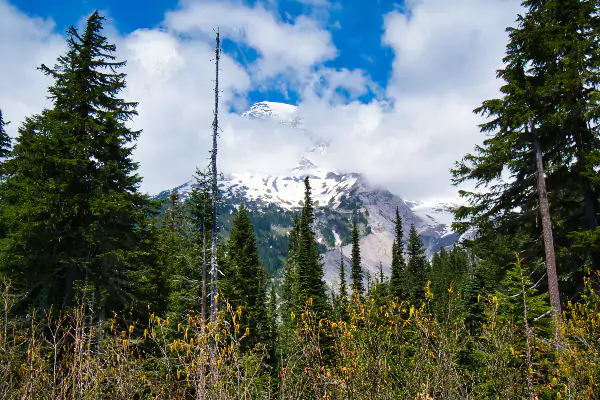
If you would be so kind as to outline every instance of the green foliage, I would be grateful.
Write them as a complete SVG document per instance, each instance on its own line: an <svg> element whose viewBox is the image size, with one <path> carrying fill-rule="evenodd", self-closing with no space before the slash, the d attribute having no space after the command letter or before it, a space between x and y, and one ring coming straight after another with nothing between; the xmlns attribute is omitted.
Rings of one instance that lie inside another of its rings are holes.
<svg viewBox="0 0 600 400"><path fill-rule="evenodd" d="M353 219L353 224L351 233L352 239L351 262L351 272L350 276L351 280L351 288L354 296L362 296L365 290L364 285L364 273L361 264L360 247L359 240L359 236L357 224L357 219L356 214Z"/></svg>
<svg viewBox="0 0 600 400"><path fill-rule="evenodd" d="M518 327L523 328L526 320L531 325L536 318L544 315L549 311L548 298L548 293L539 293L534 284L530 278L530 273L522 266L523 260L517 256L517 260L513 265L515 266L508 271L499 288L496 293L501 311L500 316L511 321Z"/></svg>
<svg viewBox="0 0 600 400"><path fill-rule="evenodd" d="M426 258L424 246L415 228L414 224L411 224L406 251L408 256L408 260L406 268L406 280L408 291L407 290L408 297L411 301L417 304L424 299L424 294L425 286L429 272L429 264Z"/></svg>
<svg viewBox="0 0 600 400"><path fill-rule="evenodd" d="M600 5L592 0L525 0L526 12L509 31L510 39L500 76L505 81L501 98L486 101L475 111L493 119L481 125L481 131L492 135L454 167L454 183L473 180L482 192L460 192L468 204L455 209L460 232L475 228L475 238L433 255L430 267L414 224L404 251L402 219L397 208L390 281L386 281L381 264L377 277L363 276L358 235L371 233L366 214L354 214L350 230L347 216L363 204L357 189L341 199L339 209L315 209L307 176L301 214L258 202L242 203L242 195L231 195L212 208L210 174L199 169L189 198L183 205L176 191L161 193L159 201L151 201L138 192L137 164L132 161L133 144L140 133L125 126L136 113L136 104L118 98L126 83L112 46L101 34L103 17L94 12L82 33L71 27L67 33L68 49L53 68L39 68L55 82L49 89L52 107L24 120L13 147L0 112L0 199L0 279L2 318L0 333L0 393L22 398L330 398L590 399L599 397L600 303L598 277L590 272L600 261L599 198L600 141L599 136ZM532 146L534 138L541 141L561 269L563 293L574 296L565 305L564 320L552 327L544 286ZM217 262L223 273L218 319L208 324L202 310L215 210L227 245L217 246ZM329 299L319 254L335 245L334 230L352 249L350 281L355 297L349 302L344 261L340 253L340 294ZM316 243L317 228L327 244ZM522 251L513 263L514 248ZM127 317L117 315L128 306ZM511 179L502 181L503 170ZM267 291L268 275L274 276Z"/></svg>
<svg viewBox="0 0 600 400"><path fill-rule="evenodd" d="M234 217L227 247L227 252L225 264L222 268L224 275L221 285L223 295L234 308L243 307L244 311L240 324L242 330L249 329L249 333L243 344L242 348L251 348L260 342L265 342L269 334L268 329L270 324L267 306L267 295L266 291L267 277L259 259L255 236L248 212L242 203Z"/></svg>
<svg viewBox="0 0 600 400"><path fill-rule="evenodd" d="M11 139L6 132L5 127L10 123L6 121L5 122L2 114L2 110L0 108L0 159L6 158L9 154L11 147Z"/></svg>
<svg viewBox="0 0 600 400"><path fill-rule="evenodd" d="M280 315L284 328L290 328L292 324L291 316L296 310L299 293L298 288L299 283L297 254L300 230L300 218L294 215L294 224L292 229L289 233L289 238L288 257L285 264L283 281L281 289L281 296Z"/></svg>
<svg viewBox="0 0 600 400"><path fill-rule="evenodd" d="M467 154L453 169L454 183L474 181L477 188L487 187L486 191L460 191L461 196L468 200L468 204L455 209L456 218L463 221L456 225L462 232L473 226L492 243L496 235L522 234L532 239L523 250L524 259L532 262L543 257L543 248L534 244L542 229L539 223L534 157L532 143L535 137L540 140L554 230L554 242L559 251L558 266L562 290L571 294L578 289L571 283L579 281L587 267L599 268L600 255L596 239L600 210L598 199L598 182L594 180L599 160L594 156L600 143L598 124L599 112L598 82L600 78L600 45L598 25L600 18L598 2L589 0L551 1L530 0L523 3L527 11L517 19L517 27L508 29L510 38L504 60L504 68L497 73L504 81L501 98L486 101L474 112L491 118L479 128L488 136L473 154ZM506 172L511 177L505 180Z"/></svg>
<svg viewBox="0 0 600 400"><path fill-rule="evenodd" d="M268 325L265 331L266 334L264 342L267 348L269 357L268 361L269 365L274 366L277 364L277 359L276 355L277 343L278 321L277 298L276 288L273 280L270 287L267 309L267 317Z"/></svg>
<svg viewBox="0 0 600 400"><path fill-rule="evenodd" d="M344 263L344 258L341 246L340 247L340 254L339 277L339 303L342 304L346 303L348 300L348 294L346 276L345 268Z"/></svg>
<svg viewBox="0 0 600 400"><path fill-rule="evenodd" d="M135 281L149 267L142 262L148 249L141 238L150 202L136 190L141 179L135 173L138 165L131 160L132 144L140 133L131 130L125 125L136 113L134 103L124 101L117 96L125 87L125 75L116 71L125 64L114 60L115 47L100 34L103 19L97 12L88 19L85 31L81 34L72 26L67 32L68 53L58 58L55 68L39 67L44 73L54 79L54 84L48 90L54 107L27 119L19 129L17 141L5 166L7 177L1 188L3 201L2 219L7 235L2 241L1 269L14 279L13 284L27 300L46 308L53 304L71 304L75 282L84 281L106 294L109 304L127 304L133 300Z"/></svg>
<svg viewBox="0 0 600 400"><path fill-rule="evenodd" d="M298 228L297 247L295 251L295 258L297 265L297 287L298 299L297 308L304 304L305 300L311 297L315 311L319 317L323 317L327 315L330 308L328 304L325 282L323 280L323 267L320 261L315 235L312 229L312 225L314 221L314 211L311 193L311 189L308 177L304 179L305 187L305 192L304 203L299 221Z"/></svg>
<svg viewBox="0 0 600 400"><path fill-rule="evenodd" d="M407 274L406 267L406 263L404 257L403 230L403 225L402 218L399 212L399 207L396 208L395 231L395 236L392 249L391 275L389 284L390 294L401 299L407 298L408 290L408 285L406 279Z"/></svg>
<svg viewBox="0 0 600 400"><path fill-rule="evenodd" d="M369 298L373 300L375 305L380 306L384 306L388 302L390 290L389 286L389 282L384 276L382 263L380 262L379 270L378 275L374 281L369 291Z"/></svg>

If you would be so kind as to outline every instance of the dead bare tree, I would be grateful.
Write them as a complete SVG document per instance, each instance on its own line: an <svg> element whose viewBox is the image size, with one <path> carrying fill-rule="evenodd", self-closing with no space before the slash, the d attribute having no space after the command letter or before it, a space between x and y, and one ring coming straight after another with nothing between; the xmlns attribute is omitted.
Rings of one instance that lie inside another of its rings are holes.
<svg viewBox="0 0 600 400"><path fill-rule="evenodd" d="M218 286L218 276L219 272L217 262L217 212L218 190L217 156L218 120L219 92L219 71L220 49L220 34L218 29L216 33L215 58L215 87L214 91L215 97L214 120L212 125L213 129L213 146L211 154L211 166L212 180L211 184L212 190L212 225L211 264L211 281L212 285L211 298L211 322L214 326L217 314Z"/></svg>

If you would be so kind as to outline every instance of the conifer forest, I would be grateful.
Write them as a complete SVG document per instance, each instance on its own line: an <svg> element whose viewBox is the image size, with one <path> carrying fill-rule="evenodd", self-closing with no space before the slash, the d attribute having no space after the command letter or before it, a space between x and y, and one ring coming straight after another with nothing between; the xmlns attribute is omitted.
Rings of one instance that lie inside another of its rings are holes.
<svg viewBox="0 0 600 400"><path fill-rule="evenodd" d="M63 55L38 67L53 82L47 91L51 106L18 122L18 136L10 137L6 130L12 115L0 114L0 399L600 399L600 3L596 0L522 0L523 12L507 30L509 39L497 77L502 83L500 95L471 106L485 121L479 126L483 143L448 167L462 202L454 208L454 228L464 239L429 255L417 230L396 210L390 273L369 274L361 260L364 211L359 204L346 214L348 260L340 253L336 280L331 284L324 279L321 243L315 233L316 215L323 211L315 204L310 175L303 178L304 197L290 219L279 268L267 267L251 203L226 209L220 187L219 140L228 133L219 126L219 100L223 82L219 31L215 27L214 74L205 78L214 84L214 120L212 126L198 126L199 134L211 137L210 156L200 154L193 189L184 200L175 191L159 199L140 192L138 166L132 155L141 132L130 128L142 99L122 99L126 85L125 64L106 35L105 17L96 11L78 28L70 27Z"/></svg>

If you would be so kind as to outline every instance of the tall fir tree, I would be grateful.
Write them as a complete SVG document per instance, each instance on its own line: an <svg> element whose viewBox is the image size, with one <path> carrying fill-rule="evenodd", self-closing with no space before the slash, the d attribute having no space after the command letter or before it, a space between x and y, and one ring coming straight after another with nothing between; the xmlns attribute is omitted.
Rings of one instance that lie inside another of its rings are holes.
<svg viewBox="0 0 600 400"><path fill-rule="evenodd" d="M344 258L341 245L340 246L340 255L339 276L340 284L339 295L339 303L343 306L347 302L348 298L348 293L347 286L345 269L344 262Z"/></svg>
<svg viewBox="0 0 600 400"><path fill-rule="evenodd" d="M11 148L11 139L4 128L11 122L5 121L1 109L0 110L0 159L5 159L9 155Z"/></svg>
<svg viewBox="0 0 600 400"><path fill-rule="evenodd" d="M399 211L399 207L396 208L395 231L395 236L392 249L391 275L389 285L390 293L393 297L397 297L400 299L404 299L407 294L406 271L406 263L404 257L403 230L403 222Z"/></svg>
<svg viewBox="0 0 600 400"><path fill-rule="evenodd" d="M289 240L287 252L288 256L284 265L284 275L281 290L281 300L279 310L279 314L281 318L284 329L289 329L292 325L291 315L296 309L299 294L298 289L298 269L297 254L299 241L300 223L300 219L298 215L293 215L293 226L289 233Z"/></svg>
<svg viewBox="0 0 600 400"><path fill-rule="evenodd" d="M363 296L365 291L364 282L364 273L361 264L361 260L358 228L357 223L357 217L355 213L353 216L353 223L351 233L352 248L351 253L351 288L354 296Z"/></svg>
<svg viewBox="0 0 600 400"><path fill-rule="evenodd" d="M54 303L71 304L76 281L93 286L100 292L105 292L110 303L124 304L131 302L136 279L143 275L141 261L146 250L140 247L144 220L148 212L149 200L138 192L140 177L136 174L137 164L130 158L135 147L131 145L141 133L130 129L125 125L136 113L136 104L117 97L125 87L125 74L117 72L126 62L115 62L115 47L101 35L103 17L96 12L90 16L82 35L72 26L67 32L67 53L59 57L55 67L40 66L41 72L54 79L54 84L48 89L53 108L27 119L19 130L19 137L6 166L9 177L2 186L2 197L4 201L3 219L10 233L3 241L2 269L14 278L15 286L31 300L35 300L44 307Z"/></svg>
<svg viewBox="0 0 600 400"><path fill-rule="evenodd" d="M301 308L307 300L312 298L313 308L318 318L326 317L329 313L330 307L328 303L327 288L323 278L324 274L318 251L318 247L312 226L314 222L314 209L308 175L304 180L305 190L304 203L299 222L298 233L298 240L296 253L297 271L297 290L299 303L297 309Z"/></svg>
<svg viewBox="0 0 600 400"><path fill-rule="evenodd" d="M243 202L234 216L227 246L227 254L224 269L226 273L221 282L222 292L225 298L234 308L243 307L243 312L239 322L243 331L248 328L250 333L243 343L243 347L247 349L254 347L258 342L267 342L270 326L267 304L267 295L266 290L267 278L265 270L262 268L258 253L255 234L251 223L249 214Z"/></svg>
<svg viewBox="0 0 600 400"><path fill-rule="evenodd" d="M0 185L4 182L6 170L4 165L6 160L10 153L12 145L11 139L4 128L10 123L7 121L5 121L1 109L0 110ZM4 221L0 217L0 238L5 237L7 230L4 226ZM0 209L3 207L4 203L0 196ZM2 215L3 211L0 211L0 215ZM0 272L2 269L0 265Z"/></svg>
<svg viewBox="0 0 600 400"><path fill-rule="evenodd" d="M428 273L428 263L425 254L425 249L413 223L411 224L407 246L408 261L406 271L409 294L410 300L416 303L420 303L424 298L424 290Z"/></svg>
<svg viewBox="0 0 600 400"><path fill-rule="evenodd" d="M276 354L277 342L278 322L277 297L276 289L274 280L271 280L271 283L269 291L267 311L268 324L266 332L266 337L265 339L269 356L268 363L274 368L277 364Z"/></svg>
<svg viewBox="0 0 600 400"><path fill-rule="evenodd" d="M469 154L453 169L454 183L474 180L477 187L489 187L485 193L461 191L461 195L469 200L468 205L456 208L456 217L465 221L456 225L463 231L474 226L480 233L478 240L493 242L494 236L524 233L531 238L530 243L534 243L549 220L546 212L544 225L540 224L540 207L543 203L537 184L544 183L548 188L548 200L552 215L553 235L545 234L546 243L551 239L559 250L557 263L558 275L562 275L561 290L573 293L587 268L599 268L600 254L598 182L593 179L600 161L593 156L600 143L598 123L600 116L598 83L600 78L600 5L594 0L528 0L523 2L526 12L518 18L516 28L508 28L509 38L503 67L497 75L504 80L501 98L486 101L474 111L491 118L480 129L489 136L474 154ZM541 258L552 248L530 245L523 249L526 261ZM540 164L545 171L545 179L536 177ZM512 179L502 180L503 171L507 171ZM549 261L548 276L554 275Z"/></svg>

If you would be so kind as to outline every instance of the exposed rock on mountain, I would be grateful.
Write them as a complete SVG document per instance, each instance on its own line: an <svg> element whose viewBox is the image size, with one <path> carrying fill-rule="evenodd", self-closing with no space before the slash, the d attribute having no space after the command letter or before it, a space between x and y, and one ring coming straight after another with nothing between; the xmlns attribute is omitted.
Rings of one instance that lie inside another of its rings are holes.
<svg viewBox="0 0 600 400"><path fill-rule="evenodd" d="M417 201L404 200L385 189L372 186L362 175L353 172L343 173L320 168L312 160L327 154L327 146L323 144L307 150L306 155L284 175L271 175L267 173L251 172L229 173L220 185L223 192L222 223L226 231L228 217L243 200L252 211L252 217L256 227L262 257L269 272L276 273L282 267L287 245L286 235L291 227L292 215L301 208L304 193L303 178L308 175L311 183L314 202L317 209L315 227L323 255L326 282L332 283L337 280L337 268L339 264L339 251L335 249L341 244L345 256L350 256L350 220L355 209L358 213L361 236L360 244L363 266L369 273L375 274L382 262L384 272L389 273L394 226L395 210L397 206L404 221L405 238L411 224L415 225L427 249L430 253L455 243L460 237L451 231L452 215L448 210L449 204L427 204ZM278 103L262 102L254 105L241 115L248 118L273 118L284 124L295 127L301 123L294 106ZM192 180L173 189L162 192L158 197L163 198L174 190L185 198L192 188Z"/></svg>

